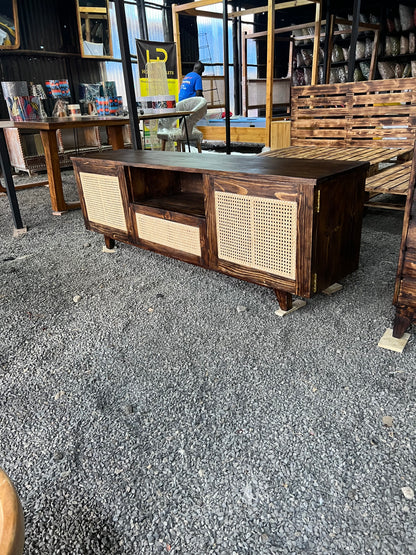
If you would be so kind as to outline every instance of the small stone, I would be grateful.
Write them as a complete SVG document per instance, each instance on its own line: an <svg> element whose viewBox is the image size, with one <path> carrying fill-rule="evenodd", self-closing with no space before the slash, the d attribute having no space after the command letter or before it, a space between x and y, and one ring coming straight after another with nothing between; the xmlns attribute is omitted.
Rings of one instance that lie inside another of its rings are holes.
<svg viewBox="0 0 416 555"><path fill-rule="evenodd" d="M88 243L84 243L83 247L86 248L90 247L91 245L91 243L87 242Z"/></svg>
<svg viewBox="0 0 416 555"><path fill-rule="evenodd" d="M56 451L53 456L53 458L55 461L59 461L63 459L64 457L64 456L63 452L59 451Z"/></svg>
<svg viewBox="0 0 416 555"><path fill-rule="evenodd" d="M78 303L81 299L82 297L79 295L75 295L73 298L73 302L76 303Z"/></svg>
<svg viewBox="0 0 416 555"><path fill-rule="evenodd" d="M240 313L246 311L247 311L247 307L242 305L238 305L237 308L237 312Z"/></svg>
<svg viewBox="0 0 416 555"><path fill-rule="evenodd" d="M392 427L393 425L393 420L391 416L385 415L387 416L383 416L382 421L383 425L387 427Z"/></svg>
<svg viewBox="0 0 416 555"><path fill-rule="evenodd" d="M131 404L127 404L123 406L123 412L127 415L133 414L134 412L134 408Z"/></svg>
<svg viewBox="0 0 416 555"><path fill-rule="evenodd" d="M148 313L153 313L154 309L151 307L149 308L148 309Z"/></svg>
<svg viewBox="0 0 416 555"><path fill-rule="evenodd" d="M164 294L160 293L157 293L156 296L156 298L164 298Z"/></svg>
<svg viewBox="0 0 416 555"><path fill-rule="evenodd" d="M409 500L413 500L414 498L414 492L412 488L408 486L404 486L406 487L401 488L401 490L405 498Z"/></svg>

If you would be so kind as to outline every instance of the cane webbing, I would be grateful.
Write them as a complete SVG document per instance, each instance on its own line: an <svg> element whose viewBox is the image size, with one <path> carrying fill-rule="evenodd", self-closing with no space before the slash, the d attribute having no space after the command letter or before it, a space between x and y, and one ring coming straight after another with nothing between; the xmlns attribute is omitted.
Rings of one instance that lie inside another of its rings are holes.
<svg viewBox="0 0 416 555"><path fill-rule="evenodd" d="M118 177L92 173L80 172L79 176L81 182L87 213L88 221L110 227L127 232L127 227L120 190Z"/></svg>
<svg viewBox="0 0 416 555"><path fill-rule="evenodd" d="M218 259L227 261L292 279L296 278L296 246L297 224L297 203L268 198L241 195L216 191L215 196L218 252Z"/></svg>
<svg viewBox="0 0 416 555"><path fill-rule="evenodd" d="M176 222L142 214L136 212L136 218L139 238L177 250L201 257L200 231L198 227L183 224Z"/></svg>

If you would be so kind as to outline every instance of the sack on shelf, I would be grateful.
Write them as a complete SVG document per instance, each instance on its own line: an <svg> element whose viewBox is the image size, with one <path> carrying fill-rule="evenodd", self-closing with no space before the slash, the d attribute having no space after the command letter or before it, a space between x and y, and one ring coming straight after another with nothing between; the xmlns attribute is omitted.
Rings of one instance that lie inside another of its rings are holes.
<svg viewBox="0 0 416 555"><path fill-rule="evenodd" d="M409 38L403 35L400 38L400 53L401 55L406 54L408 54L409 50Z"/></svg>
<svg viewBox="0 0 416 555"><path fill-rule="evenodd" d="M412 7L401 4L399 4L399 14L401 29L405 31L409 30L414 29L413 11Z"/></svg>
<svg viewBox="0 0 416 555"><path fill-rule="evenodd" d="M394 70L394 64L391 62L378 62L378 63L377 67L382 79L393 79L395 75Z"/></svg>

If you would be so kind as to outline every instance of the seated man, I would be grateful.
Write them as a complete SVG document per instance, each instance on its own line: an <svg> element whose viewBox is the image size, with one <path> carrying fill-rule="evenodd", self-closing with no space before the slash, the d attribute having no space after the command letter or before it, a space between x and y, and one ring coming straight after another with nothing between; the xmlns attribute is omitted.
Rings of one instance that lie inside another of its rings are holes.
<svg viewBox="0 0 416 555"><path fill-rule="evenodd" d="M204 66L202 62L198 61L194 64L193 71L189 73L184 77L180 88L179 95L179 101L189 98L197 96L203 96L203 92L201 75L203 74L204 70Z"/></svg>

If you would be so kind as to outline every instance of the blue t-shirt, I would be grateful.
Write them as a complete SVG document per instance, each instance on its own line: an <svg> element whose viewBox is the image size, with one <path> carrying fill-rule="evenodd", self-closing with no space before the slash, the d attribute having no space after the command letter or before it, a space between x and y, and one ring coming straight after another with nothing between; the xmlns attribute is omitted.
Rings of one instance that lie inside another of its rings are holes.
<svg viewBox="0 0 416 555"><path fill-rule="evenodd" d="M196 91L202 91L203 87L202 86L202 78L198 73L194 72L190 72L190 73L186 75L183 79L180 89L179 94L179 101L196 96Z"/></svg>

